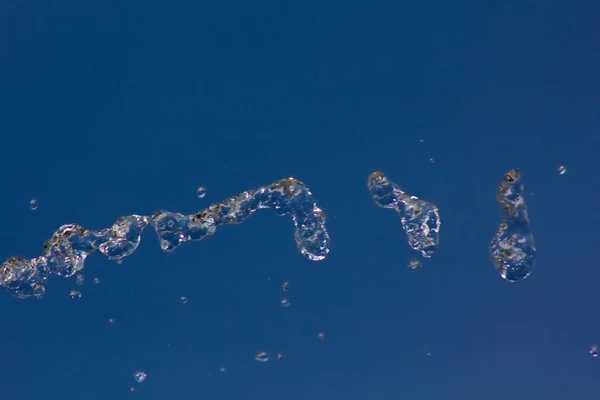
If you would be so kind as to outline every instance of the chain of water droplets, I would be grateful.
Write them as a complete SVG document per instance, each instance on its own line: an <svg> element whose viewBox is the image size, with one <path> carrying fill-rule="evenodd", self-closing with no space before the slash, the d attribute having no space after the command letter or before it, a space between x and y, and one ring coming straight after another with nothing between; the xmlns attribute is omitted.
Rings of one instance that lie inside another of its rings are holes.
<svg viewBox="0 0 600 400"><path fill-rule="evenodd" d="M511 169L504 176L497 189L496 197L503 214L497 232L489 244L489 254L496 269L503 279L513 282L523 279L530 275L535 265L536 251L534 237L530 229L527 206L524 197L524 189L521 179L520 171L516 169Z"/></svg>
<svg viewBox="0 0 600 400"><path fill-rule="evenodd" d="M295 226L294 237L299 251L308 259L316 261L324 259L329 251L330 238L325 226L325 214L318 206L309 189L301 182L291 177L257 189L245 191L218 203L214 204L194 215L185 215L173 212L157 211L151 216L132 215L121 217L111 226L98 231L89 230L75 224L62 225L44 245L43 254L36 258L11 257L0 266L0 284L18 298L43 297L48 277L52 275L71 277L83 268L86 258L92 253L97 250L112 260L120 260L132 254L137 248L140 242L142 232L148 224L152 225L158 236L161 248L165 251L172 251L184 242L201 240L215 233L219 226L229 224L240 224L259 209L274 209L278 215L291 215Z"/></svg>
<svg viewBox="0 0 600 400"><path fill-rule="evenodd" d="M400 215L402 226L408 238L408 242L411 248L415 250L420 251L422 256L427 258L431 257L439 243L439 233L441 222L438 208L432 203L408 194L401 190L398 185L388 180L383 172L372 172L368 178L367 185L373 200L377 205L383 208L392 208Z"/></svg>

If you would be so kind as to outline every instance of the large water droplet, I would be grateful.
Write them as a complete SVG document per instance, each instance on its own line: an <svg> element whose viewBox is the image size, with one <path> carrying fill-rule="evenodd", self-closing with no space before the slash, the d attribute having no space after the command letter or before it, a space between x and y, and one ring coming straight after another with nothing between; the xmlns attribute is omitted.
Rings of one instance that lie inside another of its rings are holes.
<svg viewBox="0 0 600 400"><path fill-rule="evenodd" d="M513 168L506 173L497 189L496 198L502 210L502 215L498 230L489 245L489 251L490 257L501 277L511 282L523 279L530 275L535 265L536 251L534 237L530 229L527 206L524 197L524 188L521 182L521 173Z"/></svg>
<svg viewBox="0 0 600 400"><path fill-rule="evenodd" d="M383 172L375 172L369 175L367 184L373 200L380 207L393 209L400 215L402 226L408 238L409 245L415 250L420 251L423 257L431 257L439 243L439 233L441 222L438 209L434 204L403 192L398 185L388 180Z"/></svg>

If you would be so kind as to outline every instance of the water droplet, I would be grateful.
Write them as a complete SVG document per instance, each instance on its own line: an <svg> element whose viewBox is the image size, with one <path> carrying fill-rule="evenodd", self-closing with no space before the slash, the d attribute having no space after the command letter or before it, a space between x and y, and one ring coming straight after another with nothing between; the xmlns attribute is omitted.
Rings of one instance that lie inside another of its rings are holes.
<svg viewBox="0 0 600 400"><path fill-rule="evenodd" d="M435 162L434 158L430 157L429 160L430 163L435 163Z"/></svg>
<svg viewBox="0 0 600 400"><path fill-rule="evenodd" d="M69 297L72 299L81 299L82 297L81 291L73 289L69 291Z"/></svg>
<svg viewBox="0 0 600 400"><path fill-rule="evenodd" d="M559 165L557 168L557 170L560 176L561 175L565 175L567 171L567 170L566 166L562 165Z"/></svg>
<svg viewBox="0 0 600 400"><path fill-rule="evenodd" d="M281 306L284 308L286 308L290 306L290 303L288 299L284 298L283 297L280 301Z"/></svg>
<svg viewBox="0 0 600 400"><path fill-rule="evenodd" d="M118 259L117 261L116 259L116 264L121 265L122 265L124 261L122 259Z"/></svg>
<svg viewBox="0 0 600 400"><path fill-rule="evenodd" d="M489 254L497 272L507 281L513 282L529 277L535 265L536 251L534 237L530 229L527 206L524 199L524 188L521 182L521 176L518 170L512 169L505 174L496 192L496 198L502 210L502 217L497 232L489 244Z"/></svg>
<svg viewBox="0 0 600 400"><path fill-rule="evenodd" d="M227 371L225 367L221 366L219 369L219 372L224 373L228 372Z"/></svg>
<svg viewBox="0 0 600 400"><path fill-rule="evenodd" d="M595 358L598 357L599 354L598 345L591 345L589 349L589 353L591 356Z"/></svg>
<svg viewBox="0 0 600 400"><path fill-rule="evenodd" d="M420 143L424 143L424 139L420 139Z"/></svg>
<svg viewBox="0 0 600 400"><path fill-rule="evenodd" d="M288 291L289 289L289 283L288 281L284 281L282 285L282 290L284 291Z"/></svg>
<svg viewBox="0 0 600 400"><path fill-rule="evenodd" d="M261 362L267 362L269 359L268 353L264 351L260 351L255 354L255 360Z"/></svg>
<svg viewBox="0 0 600 400"><path fill-rule="evenodd" d="M426 356L431 357L432 354L429 352L428 353L427 351Z"/></svg>
<svg viewBox="0 0 600 400"><path fill-rule="evenodd" d="M36 210L38 207L38 203L36 199L31 199L29 203L29 206L31 210Z"/></svg>
<svg viewBox="0 0 600 400"><path fill-rule="evenodd" d="M80 286L84 284L84 278L83 274L77 274L76 277L76 284Z"/></svg>
<svg viewBox="0 0 600 400"><path fill-rule="evenodd" d="M408 270L414 272L420 270L422 265L420 260L416 259L411 259L413 260L409 260L408 265Z"/></svg>
<svg viewBox="0 0 600 400"><path fill-rule="evenodd" d="M374 172L369 175L367 183L373 201L380 207L393 209L400 215L402 226L408 238L408 243L412 249L420 251L422 256L428 258L432 256L436 249L439 243L439 233L441 222L438 208L433 203L426 201L402 191L399 186L389 180L383 172Z"/></svg>
<svg viewBox="0 0 600 400"><path fill-rule="evenodd" d="M284 357L282 353L277 353L276 355L276 359L279 361L281 361L283 358Z"/></svg>
<svg viewBox="0 0 600 400"><path fill-rule="evenodd" d="M130 393L134 393L136 392L136 388L134 387L129 387L129 391Z"/></svg>
<svg viewBox="0 0 600 400"><path fill-rule="evenodd" d="M108 320L108 324L112 325L116 323L116 320L113 318L109 318Z"/></svg>
<svg viewBox="0 0 600 400"><path fill-rule="evenodd" d="M181 295L180 300L182 304L186 304L188 301L187 297L183 296L182 297Z"/></svg>
<svg viewBox="0 0 600 400"><path fill-rule="evenodd" d="M147 375L145 372L138 370L134 372L133 375L134 378L137 383L142 383L146 380L147 376Z"/></svg>
<svg viewBox="0 0 600 400"><path fill-rule="evenodd" d="M325 334L324 332L320 332L317 334L317 338L320 340L325 340Z"/></svg>
<svg viewBox="0 0 600 400"><path fill-rule="evenodd" d="M100 283L100 279L98 277L94 277L93 279L93 283L95 284L99 284Z"/></svg>
<svg viewBox="0 0 600 400"><path fill-rule="evenodd" d="M206 188L203 186L199 186L197 189L197 197L201 199L205 197L206 195Z"/></svg>

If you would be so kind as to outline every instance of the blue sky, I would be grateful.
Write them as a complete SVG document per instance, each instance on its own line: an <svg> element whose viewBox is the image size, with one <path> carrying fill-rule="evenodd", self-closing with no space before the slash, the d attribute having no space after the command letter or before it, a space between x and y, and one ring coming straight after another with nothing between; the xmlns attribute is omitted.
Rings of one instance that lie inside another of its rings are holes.
<svg viewBox="0 0 600 400"><path fill-rule="evenodd" d="M94 230L111 225L120 215L149 214L158 209L192 213L233 194L291 176L306 182L326 215L332 250L326 261L310 262L295 249L292 221L263 209L240 226L228 226L202 242L184 244L173 253L163 253L153 232L146 230L139 249L120 266L95 253L87 260L81 300L68 298L75 280L52 277L44 300L20 300L0 292L0 340L4 346L0 370L2 400L129 398L135 369L149 374L133 396L146 399L425 399L596 399L600 361L587 354L588 345L600 342L596 240L599 160L600 60L598 33L600 6L594 1L512 4L497 2L301 2L122 2L61 0L49 3L26 0L0 4L0 95L3 185L0 257L40 255L43 243L62 224L72 222ZM494 190L509 168L521 169L538 253L538 266L527 280L511 284L498 277L486 251L500 218ZM407 261L419 255L408 247L396 213L378 208L368 196L367 175L379 169L404 190L438 205L442 220L439 249L417 274L407 271ZM262 349L285 358L258 364L253 355ZM282 281L290 281L290 308L280 308ZM208 188L205 199L195 197L198 184ZM40 201L37 211L27 208L32 197ZM568 167L565 176L555 172L560 163ZM324 342L315 337L320 330L327 333Z"/></svg>

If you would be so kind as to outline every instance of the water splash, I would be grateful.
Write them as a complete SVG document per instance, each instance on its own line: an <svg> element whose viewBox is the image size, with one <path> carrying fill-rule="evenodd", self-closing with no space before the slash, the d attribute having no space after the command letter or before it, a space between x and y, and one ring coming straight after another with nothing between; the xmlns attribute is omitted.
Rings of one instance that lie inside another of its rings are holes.
<svg viewBox="0 0 600 400"><path fill-rule="evenodd" d="M412 249L416 250L421 252L422 256L427 258L431 257L439 243L439 233L441 222L438 208L432 203L410 195L402 191L399 186L389 180L383 172L374 172L369 175L367 184L373 200L377 205L383 208L391 208L395 210L400 214L402 226L408 237L408 242Z"/></svg>
<svg viewBox="0 0 600 400"><path fill-rule="evenodd" d="M489 247L490 257L500 275L507 281L513 282L529 277L535 265L536 251L534 237L530 229L527 206L524 199L524 188L521 182L521 176L519 170L511 169L504 176L496 191L496 197L503 214L497 232L491 241Z"/></svg>
<svg viewBox="0 0 600 400"><path fill-rule="evenodd" d="M219 203L214 204L194 215L185 215L173 212L159 211L150 216L133 215L121 217L110 227L97 231L89 230L75 224L62 225L44 245L43 254L36 258L11 257L0 266L0 285L19 298L43 297L47 280L50 275L70 277L83 269L85 260L90 254L97 250L112 260L118 261L132 254L137 248L140 242L142 232L148 224L152 225L158 236L161 248L165 251L172 251L184 242L201 240L215 233L219 226L242 223L258 209L274 209L278 215L291 215L295 228L294 236L298 250L308 259L316 261L324 259L329 251L330 238L325 227L325 214L318 206L309 189L301 182L291 177L254 190L249 190L233 196Z"/></svg>

